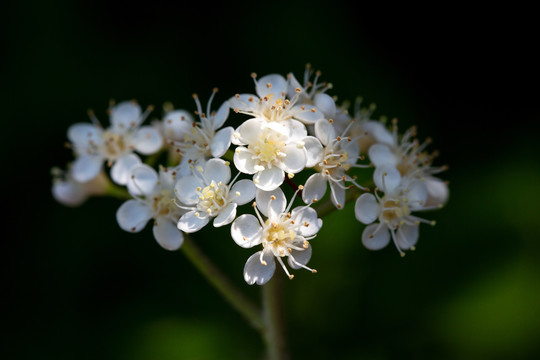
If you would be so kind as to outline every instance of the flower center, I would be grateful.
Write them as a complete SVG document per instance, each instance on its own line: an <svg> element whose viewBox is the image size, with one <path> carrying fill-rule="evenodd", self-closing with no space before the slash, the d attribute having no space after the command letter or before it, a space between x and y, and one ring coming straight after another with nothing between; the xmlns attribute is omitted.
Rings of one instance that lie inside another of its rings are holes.
<svg viewBox="0 0 540 360"><path fill-rule="evenodd" d="M248 149L251 150L255 157L261 161L267 163L271 163L278 159L281 154L281 150L284 146L286 144L276 136L269 136L262 141L252 144L248 145Z"/></svg>
<svg viewBox="0 0 540 360"><path fill-rule="evenodd" d="M382 211L380 217L381 222L385 222L393 228L397 228L402 221L403 217L410 215L410 211L406 201L401 201L398 199L390 199L383 199L382 204L383 204Z"/></svg>
<svg viewBox="0 0 540 360"><path fill-rule="evenodd" d="M290 219L279 223L267 221L265 223L265 228L263 236L263 245L265 248L269 246L275 256L285 256L290 249L294 247L293 242L296 237L296 233L291 227Z"/></svg>
<svg viewBox="0 0 540 360"><path fill-rule="evenodd" d="M126 140L122 134L118 134L110 131L106 131L103 135L103 148L105 153L105 157L109 159L114 159L119 157L123 154L128 150L128 146Z"/></svg>
<svg viewBox="0 0 540 360"><path fill-rule="evenodd" d="M152 198L152 205L154 212L158 215L167 215L175 210L175 205L171 200L173 199L171 190L162 189L161 191Z"/></svg>
<svg viewBox="0 0 540 360"><path fill-rule="evenodd" d="M197 205L198 210L206 213L211 216L216 216L222 208L228 204L227 198L229 191L229 187L221 182L216 184L213 180L211 184L202 189L198 191L199 198L199 202Z"/></svg>

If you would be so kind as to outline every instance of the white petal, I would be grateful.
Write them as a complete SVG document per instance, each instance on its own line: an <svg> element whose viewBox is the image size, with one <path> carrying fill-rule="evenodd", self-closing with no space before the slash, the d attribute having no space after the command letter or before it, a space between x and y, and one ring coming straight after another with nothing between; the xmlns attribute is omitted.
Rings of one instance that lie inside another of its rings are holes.
<svg viewBox="0 0 540 360"><path fill-rule="evenodd" d="M335 116L336 110L336 106L335 102L332 97L324 93L317 93L314 98L314 102L317 108L324 114L326 118L332 118Z"/></svg>
<svg viewBox="0 0 540 360"><path fill-rule="evenodd" d="M183 215L179 220L177 225L178 229L179 229L186 233L191 233L195 232L199 230L208 224L210 217L208 216L203 217L197 216L198 212L196 211L190 211Z"/></svg>
<svg viewBox="0 0 540 360"><path fill-rule="evenodd" d="M389 146L396 146L395 140L392 134L381 122L377 121L373 121L369 120L362 123L361 126L364 131L368 133L368 136L372 136L376 142L388 145Z"/></svg>
<svg viewBox="0 0 540 360"><path fill-rule="evenodd" d="M260 224L258 219L253 215L249 214L243 214L234 221L231 226L231 235L234 241L240 246L244 248L250 248L261 243L262 241L262 228Z"/></svg>
<svg viewBox="0 0 540 360"><path fill-rule="evenodd" d="M136 132L134 142L135 150L142 154L147 155L153 154L160 150L163 145L163 138L157 128L150 126L143 126Z"/></svg>
<svg viewBox="0 0 540 360"><path fill-rule="evenodd" d="M406 192L405 195L411 210L417 210L422 208L425 206L428 195L426 186L424 182L419 180L415 180L408 184L406 188Z"/></svg>
<svg viewBox="0 0 540 360"><path fill-rule="evenodd" d="M120 129L126 130L130 128L134 128L139 126L142 119L141 116L142 113L141 108L137 103L129 101L124 101L119 103L111 109L111 115L110 119L111 123L115 128Z"/></svg>
<svg viewBox="0 0 540 360"><path fill-rule="evenodd" d="M246 204L254 199L256 194L256 187L252 180L243 179L236 182L232 187L230 193L230 200L240 205Z"/></svg>
<svg viewBox="0 0 540 360"><path fill-rule="evenodd" d="M212 141L211 146L211 153L213 157L220 157L224 155L230 146L234 131L232 127L227 127L218 131L215 135Z"/></svg>
<svg viewBox="0 0 540 360"><path fill-rule="evenodd" d="M254 154L247 148L243 147L237 147L233 159L235 167L241 172L248 174L254 174L257 170L255 168L258 163L253 157Z"/></svg>
<svg viewBox="0 0 540 360"><path fill-rule="evenodd" d="M217 158L213 158L208 160L204 168L203 176L204 176L208 183L208 186L212 180L216 183L220 183L227 184L230 180L231 176L231 172L230 168L223 159Z"/></svg>
<svg viewBox="0 0 540 360"><path fill-rule="evenodd" d="M370 161L377 167L381 166L386 164L390 166L396 166L399 160L396 156L388 146L384 144L375 144L370 147L368 152Z"/></svg>
<svg viewBox="0 0 540 360"><path fill-rule="evenodd" d="M318 218L317 212L313 208L309 207L296 207L291 213L291 219L294 219L295 223L299 224L303 224L298 230L301 235L307 237L315 235L319 231L322 226L322 219ZM305 226L306 223L309 226Z"/></svg>
<svg viewBox="0 0 540 360"><path fill-rule="evenodd" d="M261 256L261 251L258 251L249 258L246 263L244 269L244 278L246 282L250 285L257 283L258 285L262 285L269 281L273 275L275 271L275 262L274 257L271 252L265 252L262 258L266 265L263 265L260 260Z"/></svg>
<svg viewBox="0 0 540 360"><path fill-rule="evenodd" d="M188 205L192 205L197 204L199 200L197 192L197 188L201 188L201 189L205 186L201 179L194 176L187 176L181 178L176 182L175 186L174 191L178 199L184 204Z"/></svg>
<svg viewBox="0 0 540 360"><path fill-rule="evenodd" d="M234 203L229 203L226 207L221 209L219 215L214 218L213 225L215 227L220 227L229 224L235 219L237 211L236 212L237 206L237 204L233 202Z"/></svg>
<svg viewBox="0 0 540 360"><path fill-rule="evenodd" d="M311 203L314 200L320 200L324 195L327 189L327 180L323 175L319 173L315 173L310 176L306 182L302 191L302 197L303 201L307 204Z"/></svg>
<svg viewBox="0 0 540 360"><path fill-rule="evenodd" d="M407 250L416 245L419 235L419 225L408 225L406 224L399 227L396 233L396 241L399 247L403 250Z"/></svg>
<svg viewBox="0 0 540 360"><path fill-rule="evenodd" d="M262 190L269 191L274 190L282 184L284 180L284 172L281 168L273 167L269 168L262 170L264 171L259 172L254 175L254 182L257 187Z"/></svg>
<svg viewBox="0 0 540 360"><path fill-rule="evenodd" d="M256 200L257 206L261 213L267 217L275 218L285 211L287 205L287 201L285 196L283 192L279 187L271 191L257 190L256 196ZM272 199L273 196L276 199Z"/></svg>
<svg viewBox="0 0 540 360"><path fill-rule="evenodd" d="M127 186L129 193L135 196L145 195L146 196L151 196L154 191L158 181L158 174L153 168L148 165L144 164L137 164L131 168L130 173L129 177L128 175Z"/></svg>
<svg viewBox="0 0 540 360"><path fill-rule="evenodd" d="M261 119L257 118L253 118L245 121L236 129L236 133L240 136L234 140L234 143L241 145L250 144L256 141L260 138L261 132L265 126L265 121Z"/></svg>
<svg viewBox="0 0 540 360"><path fill-rule="evenodd" d="M297 142L302 140L308 136L308 134L306 126L302 122L292 119L291 119L286 122L285 122L288 132L287 134L289 138L289 142Z"/></svg>
<svg viewBox="0 0 540 360"><path fill-rule="evenodd" d="M220 107L217 111L214 117L214 125L213 129L215 130L221 128L228 117L229 113L230 106L229 105L229 101L225 101Z"/></svg>
<svg viewBox="0 0 540 360"><path fill-rule="evenodd" d="M164 134L166 138L178 141L184 141L184 135L189 133L193 127L192 124L194 120L191 114L184 110L174 110L174 111L167 113L163 121L163 126Z"/></svg>
<svg viewBox="0 0 540 360"><path fill-rule="evenodd" d="M98 146L102 143L103 135L103 130L95 125L88 123L78 123L71 125L68 129L67 136L69 140L75 148L80 148L84 149L88 147L91 140L93 144Z"/></svg>
<svg viewBox="0 0 540 360"><path fill-rule="evenodd" d="M364 224L370 224L376 220L379 215L380 207L374 195L369 193L364 193L356 200L355 207L355 215L357 220Z"/></svg>
<svg viewBox="0 0 540 360"><path fill-rule="evenodd" d="M390 234L388 228L385 226L380 226L379 230L375 233L373 232L379 227L379 223L375 223L367 226L364 230L362 234L362 242L365 247L370 250L379 250L387 246L390 240Z"/></svg>
<svg viewBox="0 0 540 360"><path fill-rule="evenodd" d="M249 94L239 94L238 96L234 96L228 100L229 106L233 109L237 109L243 111L251 111L255 110L259 102L259 98L257 95Z"/></svg>
<svg viewBox="0 0 540 360"><path fill-rule="evenodd" d="M299 148L296 144L287 144L282 150L285 155L283 159L281 164L281 168L288 173L297 173L301 171L305 168L306 164L306 154L303 148Z"/></svg>
<svg viewBox="0 0 540 360"><path fill-rule="evenodd" d="M179 249L183 243L183 234L177 227L175 223L168 219L163 217L157 217L155 221L153 228L153 233L156 240L164 249L172 251Z"/></svg>
<svg viewBox="0 0 540 360"><path fill-rule="evenodd" d="M73 178L77 181L82 183L87 182L93 179L98 175L102 168L103 163L103 159L101 156L93 155L83 155L75 160L71 170Z"/></svg>
<svg viewBox="0 0 540 360"><path fill-rule="evenodd" d="M116 218L119 225L123 230L131 232L137 232L141 231L152 217L152 211L149 207L142 203L136 200L128 200L122 204L119 208L116 213Z"/></svg>
<svg viewBox="0 0 540 360"><path fill-rule="evenodd" d="M291 72L287 74L288 81L289 79L288 96L290 98L292 98L297 94L296 91L297 88L303 89L303 87L300 83L296 78L292 72Z"/></svg>
<svg viewBox="0 0 540 360"><path fill-rule="evenodd" d="M53 196L56 200L64 205L74 207L81 205L87 199L87 195L83 184L73 181L67 181L55 180L52 187L52 192Z"/></svg>
<svg viewBox="0 0 540 360"><path fill-rule="evenodd" d="M314 106L307 104L302 105L295 105L291 110L292 113L294 113L294 118L308 125L316 123L319 119L324 119L324 114Z"/></svg>
<svg viewBox="0 0 540 360"><path fill-rule="evenodd" d="M374 182L377 187L386 193L392 193L398 188L401 183L401 175L395 167L389 166L385 164L380 166L375 169L373 177Z"/></svg>
<svg viewBox="0 0 540 360"><path fill-rule="evenodd" d="M111 173L110 174L113 181L118 184L122 185L126 185L131 175L131 171L135 165L141 164L141 160L137 155L133 154L129 154L122 157L117 160L113 165L111 169Z"/></svg>
<svg viewBox="0 0 540 360"><path fill-rule="evenodd" d="M321 119L316 122L314 126L315 135L321 142L325 146L329 144L332 140L336 138L335 130L333 125L329 123L329 121L325 119Z"/></svg>
<svg viewBox="0 0 540 360"><path fill-rule="evenodd" d="M345 206L345 202L346 198L345 189L339 186L334 182L333 181L329 181L330 188L331 192L331 199L332 203L337 207L335 208L341 209Z"/></svg>
<svg viewBox="0 0 540 360"><path fill-rule="evenodd" d="M294 269L299 269L302 267L297 264L298 263L305 265L309 262L312 254L312 248L310 244L308 242L308 247L302 251L296 250L293 249L290 254L288 258L288 264ZM296 262L296 263L292 260L292 256Z"/></svg>
<svg viewBox="0 0 540 360"><path fill-rule="evenodd" d="M308 136L303 139L304 147L306 154L306 163L305 167L313 167L317 164L322 161L323 151L322 145L320 141L316 137Z"/></svg>
<svg viewBox="0 0 540 360"><path fill-rule="evenodd" d="M264 97L269 94L274 94L274 101L278 98L282 98L282 92L287 92L287 81L282 75L276 74L269 74L257 80L256 89L257 94L261 97ZM267 87L269 83L272 87Z"/></svg>
<svg viewBox="0 0 540 360"><path fill-rule="evenodd" d="M449 195L449 189L447 184L442 180L435 177L429 176L425 178L425 184L427 188L428 197L426 202L426 206L436 206L443 205L447 202Z"/></svg>

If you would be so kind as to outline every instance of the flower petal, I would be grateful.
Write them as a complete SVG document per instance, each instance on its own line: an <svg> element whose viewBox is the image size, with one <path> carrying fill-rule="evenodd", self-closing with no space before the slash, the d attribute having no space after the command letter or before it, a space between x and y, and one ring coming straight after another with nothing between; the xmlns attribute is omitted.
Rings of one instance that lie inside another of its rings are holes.
<svg viewBox="0 0 540 360"><path fill-rule="evenodd" d="M207 182L208 186L212 180L216 183L221 183L226 184L230 181L231 175L231 171L230 166L226 165L226 163L223 159L217 158L213 158L208 160L204 168L203 176L204 176L208 183Z"/></svg>
<svg viewBox="0 0 540 360"><path fill-rule="evenodd" d="M296 144L289 144L282 148L282 152L286 154L281 164L281 168L288 173L297 173L301 171L305 168L306 164L306 154L303 148L299 148Z"/></svg>
<svg viewBox="0 0 540 360"><path fill-rule="evenodd" d="M213 157L219 157L223 156L230 147L234 131L233 127L227 127L218 131L215 135L212 141L211 146L211 153Z"/></svg>
<svg viewBox="0 0 540 360"><path fill-rule="evenodd" d="M390 148L390 147L384 144L375 144L370 147L368 152L370 161L377 167L381 166L386 164L390 166L396 166L399 160Z"/></svg>
<svg viewBox="0 0 540 360"><path fill-rule="evenodd" d="M419 225L412 225L404 224L397 229L396 236L396 241L399 247L403 250L407 250L416 245L419 235Z"/></svg>
<svg viewBox="0 0 540 360"><path fill-rule="evenodd" d="M131 175L128 176L127 186L129 193L135 196L139 196L141 195L148 196L152 195L158 182L158 174L153 168L148 165L140 163L136 165L131 168L130 173Z"/></svg>
<svg viewBox="0 0 540 360"><path fill-rule="evenodd" d="M234 203L229 203L226 207L222 208L219 213L214 219L213 223L214 227L220 227L226 225L230 223L235 219L237 211L236 212L237 206L237 204L233 202Z"/></svg>
<svg viewBox="0 0 540 360"><path fill-rule="evenodd" d="M203 217L197 216L198 212L194 210L188 212L182 216L179 220L177 224L177 228L186 233L191 233L195 232L199 230L208 224L210 217L208 216Z"/></svg>
<svg viewBox="0 0 540 360"><path fill-rule="evenodd" d="M419 180L415 180L408 184L405 190L409 208L412 210L417 210L421 209L425 206L428 195L426 185L423 181Z"/></svg>
<svg viewBox="0 0 540 360"><path fill-rule="evenodd" d="M166 114L164 118L163 123L164 136L168 139L179 141L184 141L184 135L189 133L193 127L192 124L194 120L191 114L184 110L175 110Z"/></svg>
<svg viewBox="0 0 540 360"><path fill-rule="evenodd" d="M330 197L332 202L336 207L338 209L342 209L345 205L346 198L345 189L339 186L336 182L330 181L329 182L331 192Z"/></svg>
<svg viewBox="0 0 540 360"><path fill-rule="evenodd" d="M78 123L71 125L68 129L67 135L68 139L72 144L74 148L82 149L86 149L89 145L90 141L98 147L102 142L103 136L103 130L95 125L88 123Z"/></svg>
<svg viewBox="0 0 540 360"><path fill-rule="evenodd" d="M320 200L326 192L327 188L327 179L323 175L319 173L315 173L310 176L307 180L302 191L302 198L305 203L308 204L314 201Z"/></svg>
<svg viewBox="0 0 540 360"><path fill-rule="evenodd" d="M306 104L304 105L296 105L292 107L290 111L294 114L294 119L296 119L307 125L315 124L319 120L324 118L324 114L313 105Z"/></svg>
<svg viewBox="0 0 540 360"><path fill-rule="evenodd" d="M276 74L269 74L258 79L256 83L256 92L260 97L264 97L270 94L273 94L274 100L282 97L282 93L287 91L287 81L282 75Z"/></svg>
<svg viewBox="0 0 540 360"><path fill-rule="evenodd" d="M356 200L355 207L355 215L357 220L364 224L370 224L376 220L379 215L380 207L374 195L369 193L364 193Z"/></svg>
<svg viewBox="0 0 540 360"><path fill-rule="evenodd" d="M243 179L236 182L232 187L230 193L230 200L238 204L239 205L243 205L251 201L255 198L256 192L256 187L252 180Z"/></svg>
<svg viewBox="0 0 540 360"><path fill-rule="evenodd" d="M266 191L271 191L279 187L283 183L285 174L283 170L276 167L267 168L262 171L255 174L253 180L256 186L260 189Z"/></svg>
<svg viewBox="0 0 540 360"><path fill-rule="evenodd" d="M263 215L269 218L275 218L285 211L287 205L287 201L285 196L283 192L279 187L271 191L257 190L256 197L256 201L257 207Z"/></svg>
<svg viewBox="0 0 540 360"><path fill-rule="evenodd" d="M152 217L152 211L149 207L142 203L136 200L128 200L122 204L119 208L116 213L116 218L119 225L123 230L131 232L137 232L141 231Z"/></svg>
<svg viewBox="0 0 540 360"><path fill-rule="evenodd" d="M322 145L320 141L316 137L308 136L303 139L304 147L306 154L306 163L305 167L309 168L313 167L322 161L323 151Z"/></svg>
<svg viewBox="0 0 540 360"><path fill-rule="evenodd" d="M166 218L162 217L156 217L153 228L153 233L156 240L164 249L172 251L179 249L183 243L184 240L182 232L177 229L176 223Z"/></svg>
<svg viewBox="0 0 540 360"><path fill-rule="evenodd" d="M258 219L253 215L249 214L243 214L234 221L231 226L231 235L234 241L240 246L244 248L250 248L261 243L262 241L262 228L260 224Z"/></svg>
<svg viewBox="0 0 540 360"><path fill-rule="evenodd" d="M449 196L449 189L447 184L442 180L438 178L430 176L425 177L425 184L427 189L428 197L426 201L426 206L440 206L444 205L447 201Z"/></svg>
<svg viewBox="0 0 540 360"><path fill-rule="evenodd" d="M256 173L255 166L257 165L257 161L253 157L253 153L247 148L241 146L236 148L235 153L233 159L235 167L241 172L248 174L252 174Z"/></svg>
<svg viewBox="0 0 540 360"><path fill-rule="evenodd" d="M362 242L365 247L370 250L379 250L387 246L390 240L390 234L388 229L385 225L381 226L378 222L367 226L364 230L362 234Z"/></svg>
<svg viewBox="0 0 540 360"><path fill-rule="evenodd" d="M310 244L308 242L308 247L305 249L301 251L293 249L288 257L288 263L292 269L299 269L302 267L298 264L305 265L309 262L312 254L312 248ZM300 244L301 247L304 244ZM294 257L294 262L293 260Z"/></svg>
<svg viewBox="0 0 540 360"><path fill-rule="evenodd" d="M373 177L375 185L380 189L386 193L392 193L400 186L401 182L401 175L395 167L385 164L380 166L375 169Z"/></svg>
<svg viewBox="0 0 540 360"><path fill-rule="evenodd" d="M238 94L238 95L231 97L228 101L230 108L237 110L244 111L251 111L255 110L259 101L259 96L252 94Z"/></svg>
<svg viewBox="0 0 540 360"><path fill-rule="evenodd" d="M216 113L213 120L213 129L215 130L221 128L228 117L230 108L230 104L229 101L225 101L219 108Z"/></svg>
<svg viewBox="0 0 540 360"><path fill-rule="evenodd" d="M258 140L266 122L262 119L256 118L252 118L245 121L236 129L236 133L238 137L233 137L233 143L239 145L243 145L250 144Z"/></svg>
<svg viewBox="0 0 540 360"><path fill-rule="evenodd" d="M96 155L83 155L75 160L71 170L73 179L77 181L82 183L87 182L93 179L98 175L102 168L103 162L103 157Z"/></svg>
<svg viewBox="0 0 540 360"><path fill-rule="evenodd" d="M330 142L336 138L336 135L334 127L328 120L324 119L320 119L315 123L314 130L316 136L321 142L326 147Z"/></svg>
<svg viewBox="0 0 540 360"><path fill-rule="evenodd" d="M83 184L70 180L65 181L61 180L55 180L52 187L52 192L53 196L56 200L62 204L67 206L74 207L78 206L85 202L88 197Z"/></svg>
<svg viewBox="0 0 540 360"><path fill-rule="evenodd" d="M291 213L291 218L298 224L302 224L302 226L298 228L298 232L303 236L307 237L315 235L319 231L322 226L322 219L318 218L318 214L313 208L309 207L296 207Z"/></svg>
<svg viewBox="0 0 540 360"><path fill-rule="evenodd" d="M246 263L244 269L244 278L246 282L250 285L257 283L258 285L262 285L269 281L273 275L275 271L275 262L274 257L271 252L264 252L262 258L265 265L261 262L261 252L263 251L258 251L249 258Z"/></svg>
<svg viewBox="0 0 540 360"><path fill-rule="evenodd" d="M115 106L111 108L110 120L113 127L117 129L121 129L125 131L130 128L134 128L139 126L142 119L141 115L142 113L140 105L134 102L130 101L124 101L119 103Z"/></svg>
<svg viewBox="0 0 540 360"><path fill-rule="evenodd" d="M131 171L135 165L141 164L141 160L137 155L133 154L129 154L122 157L117 160L112 166L110 174L113 181L118 184L122 185L126 185L131 175Z"/></svg>
<svg viewBox="0 0 540 360"><path fill-rule="evenodd" d="M326 118L332 118L335 116L336 110L336 106L335 102L332 97L324 93L317 93L314 98L313 100L316 107L323 113Z"/></svg>
<svg viewBox="0 0 540 360"><path fill-rule="evenodd" d="M136 132L134 142L135 150L142 154L147 155L153 154L160 150L163 145L163 138L158 129L152 126L143 126Z"/></svg>
<svg viewBox="0 0 540 360"><path fill-rule="evenodd" d="M180 178L175 184L174 191L178 199L184 204L189 205L193 205L198 203L199 199L197 188L203 188L204 184L201 179L192 175Z"/></svg>

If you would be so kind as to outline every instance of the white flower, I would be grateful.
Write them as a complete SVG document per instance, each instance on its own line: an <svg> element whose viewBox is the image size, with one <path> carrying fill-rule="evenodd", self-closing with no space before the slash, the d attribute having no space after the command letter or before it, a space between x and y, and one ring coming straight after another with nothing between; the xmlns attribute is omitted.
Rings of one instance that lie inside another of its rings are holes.
<svg viewBox="0 0 540 360"><path fill-rule="evenodd" d="M287 257L289 266L294 269L304 268L314 273L317 271L306 266L311 256L311 247L308 241L314 238L322 225L322 220L318 218L316 211L308 206L298 207L289 212L294 200L294 195L287 207L285 194L279 188L269 192L258 190L254 207L257 216L246 214L242 215L235 220L231 227L231 234L235 242L242 247L247 248L262 244L263 250L257 252L248 259L244 268L244 280L251 285L255 283L262 285L269 281L275 270L275 258L291 280L294 276L287 270L282 258ZM268 219L263 220L261 213Z"/></svg>
<svg viewBox="0 0 540 360"><path fill-rule="evenodd" d="M290 85L284 77L278 74L272 74L264 76L256 81L256 74L251 74L255 82L257 95L249 94L237 94L229 100L230 106L236 112L244 113L253 117L272 122L286 122L293 119L301 122L305 124L312 124L325 116L314 104L299 102L299 97L302 90L300 87L296 88L294 94L287 95Z"/></svg>
<svg viewBox="0 0 540 360"><path fill-rule="evenodd" d="M357 200L355 206L355 215L358 221L368 225L364 230L362 236L362 242L365 247L371 250L378 250L387 246L391 238L401 255L405 256L403 250L413 249L418 239L419 222L434 224L435 223L415 216L411 212L429 209L425 204L427 197L427 190L425 184L419 180L414 180L410 182L401 183L400 175L394 168L384 168L380 177L386 189L383 196L379 197L376 189L374 194L366 193L361 195ZM377 219L379 223L374 223Z"/></svg>
<svg viewBox="0 0 540 360"><path fill-rule="evenodd" d="M150 219L154 219L153 228L153 233L156 240L164 249L171 250L176 250L181 247L183 240L183 234L177 229L176 223L183 211L175 205L175 196L173 190L176 177L176 171L171 168L161 168L159 174L151 167L145 164L139 164L131 169L131 175L127 184L128 190L134 198L123 203L117 211L116 216L118 223L123 230L131 232L139 232L144 228Z"/></svg>
<svg viewBox="0 0 540 360"><path fill-rule="evenodd" d="M52 169L53 180L52 193L54 198L59 202L66 206L75 207L81 205L92 195L102 195L104 194L109 183L109 181L105 174L101 171L98 175L88 182L82 183L75 180L72 175L71 168L66 171L63 171L57 168Z"/></svg>
<svg viewBox="0 0 540 360"><path fill-rule="evenodd" d="M315 165L317 172L309 177L305 184L302 194L302 198L305 203L310 203L318 201L325 195L327 188L327 182L330 186L331 194L331 201L337 209L342 209L345 203L346 190L353 186L356 186L361 189L365 189L356 182L355 177L352 177L346 173L352 168L358 168L367 167L367 165L361 165L356 163L364 157L359 154L358 143L356 139L346 136L349 127L345 128L342 136L336 136L335 130L330 120L321 119L315 125L315 133L324 146L320 157ZM352 185L345 185L345 182L350 182Z"/></svg>
<svg viewBox="0 0 540 360"><path fill-rule="evenodd" d="M317 140L313 137L307 136L307 132L304 126L295 120L291 120L292 124L298 124L298 127L276 123L269 123L262 119L254 118L246 121L236 130L233 140L235 144L248 146L239 146L235 149L234 164L241 173L254 174L253 181L258 188L266 191L270 191L280 186L284 182L285 171L291 177L302 170L317 157L321 147Z"/></svg>
<svg viewBox="0 0 540 360"><path fill-rule="evenodd" d="M77 182L86 182L91 180L99 174L105 160L111 168L111 177L115 183L123 185L127 183L130 169L141 162L139 157L132 152L136 151L146 156L156 152L163 146L163 139L158 129L152 126L140 126L153 107L148 108L144 114L137 103L126 101L110 108L110 118L111 126L104 130L93 113L88 112L93 123L77 123L68 128L68 138L77 157L73 165L72 176Z"/></svg>
<svg viewBox="0 0 540 360"><path fill-rule="evenodd" d="M412 178L419 179L425 182L428 192L428 196L427 203L433 205L442 205L448 200L448 187L445 182L433 176L433 175L445 170L447 166L437 167L430 166L437 153L429 154L424 150L431 142L430 138L421 144L414 137L417 131L414 127L405 132L400 140L398 137L396 124L394 121L394 129L392 135L393 142L390 142L373 144L369 149L369 158L376 168L383 166L388 166L396 168L403 178Z"/></svg>
<svg viewBox="0 0 540 360"><path fill-rule="evenodd" d="M181 172L185 174L189 173L190 165L203 165L206 160L212 157L218 158L224 155L230 146L233 132L233 127L226 127L220 130L229 115L229 107L228 102L224 102L215 113L211 111L212 100L218 90L214 89L207 105L206 112L203 112L198 96L195 94L193 95L197 108L196 114L199 116L200 122L195 122L189 113L183 110L176 110L169 113L165 116L163 125L166 138L172 143L182 157L181 168Z"/></svg>
<svg viewBox="0 0 540 360"><path fill-rule="evenodd" d="M237 206L251 201L255 196L255 186L251 180L241 180L235 183L234 180L228 185L231 175L229 164L220 158L214 158L207 161L204 167L200 166L196 167L193 175L183 177L175 184L175 193L180 202L186 205L181 207L189 211L179 219L177 226L180 230L189 233L198 231L214 217L213 226L218 227L223 226L232 222L236 216Z"/></svg>

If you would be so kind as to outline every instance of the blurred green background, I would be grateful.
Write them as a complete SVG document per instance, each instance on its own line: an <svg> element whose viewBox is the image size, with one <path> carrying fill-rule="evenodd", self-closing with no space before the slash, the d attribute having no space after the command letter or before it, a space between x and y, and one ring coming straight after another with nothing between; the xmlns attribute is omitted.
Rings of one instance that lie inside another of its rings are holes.
<svg viewBox="0 0 540 360"><path fill-rule="evenodd" d="M215 101L223 101L238 92L253 92L251 72L302 75L307 61L323 73L322 79L335 85L329 93L347 101L359 96L378 105L374 116L399 117L402 128L418 124L420 138L433 137L432 149L441 150L436 164L451 166L441 177L450 181L451 199L443 210L426 214L437 226L422 226L418 250L402 259L392 245L376 253L364 249L358 237L363 227L354 220L352 204L326 218L319 236L312 241L314 251L310 265L318 269L318 275L296 270L294 280L285 282L287 337L293 359L531 359L540 357L540 207L538 141L539 125L537 31L530 10L493 9L476 13L456 7L421 17L418 9L368 9L357 2L224 2L215 5L201 2L166 4L159 1L144 3L97 1L10 2L5 9L2 78L3 88L2 179L7 195L2 254L3 314L2 359L260 359L264 343L239 314L234 311L179 252L166 252L153 240L150 225L140 234L123 233L114 220L120 200L93 198L79 208L66 208L51 199L50 167L63 166L73 157L63 145L70 124L88 121L86 110L91 107L105 124L108 100L137 99L142 105L155 104L154 117L161 117L161 103L171 101L179 108L195 110L191 95L198 92L204 104L214 86L220 89ZM242 277L243 264L253 251L236 247L226 229L204 229L193 238L255 302L260 298L260 287L246 285Z"/></svg>

